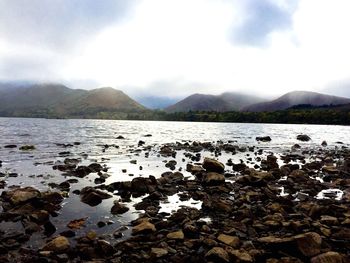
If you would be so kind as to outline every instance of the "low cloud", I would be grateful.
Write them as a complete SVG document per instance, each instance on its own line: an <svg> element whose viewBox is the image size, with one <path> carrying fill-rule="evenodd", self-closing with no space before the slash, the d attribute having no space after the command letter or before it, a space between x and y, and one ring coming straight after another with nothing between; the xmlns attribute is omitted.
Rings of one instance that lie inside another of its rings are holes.
<svg viewBox="0 0 350 263"><path fill-rule="evenodd" d="M60 0L13 0L15 1L0 0L0 26L1 38L9 43L13 42L30 45L40 46L44 49L48 48L51 49L60 50L75 47L79 43L86 41L106 26L121 21L137 0L105 0L101 1L93 0L70 0L66 1Z"/></svg>
<svg viewBox="0 0 350 263"><path fill-rule="evenodd" d="M263 46L267 44L269 34L273 32L290 29L292 25L292 17L293 13L296 9L296 0L292 5L289 3L287 4L280 1L278 2L271 0L247 0L242 2L242 10L243 8L242 20L233 26L232 40L235 44L253 46Z"/></svg>

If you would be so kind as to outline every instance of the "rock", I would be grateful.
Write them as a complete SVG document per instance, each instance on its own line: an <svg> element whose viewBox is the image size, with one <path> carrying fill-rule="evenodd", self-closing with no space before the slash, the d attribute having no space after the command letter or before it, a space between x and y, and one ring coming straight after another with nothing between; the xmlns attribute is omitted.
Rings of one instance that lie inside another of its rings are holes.
<svg viewBox="0 0 350 263"><path fill-rule="evenodd" d="M211 172L215 172L220 173L224 172L225 166L220 162L216 160L209 158L204 158L203 167L206 171Z"/></svg>
<svg viewBox="0 0 350 263"><path fill-rule="evenodd" d="M228 252L236 261L234 262L254 262L254 261L253 257L246 251L242 250L229 249Z"/></svg>
<svg viewBox="0 0 350 263"><path fill-rule="evenodd" d="M95 206L101 203L103 199L107 199L112 197L112 196L102 191L95 189L91 187L86 187L82 189L80 193L81 197L81 201L91 206Z"/></svg>
<svg viewBox="0 0 350 263"><path fill-rule="evenodd" d="M13 148L17 148L17 145L11 144L9 145L5 145L4 148L8 148L12 149Z"/></svg>
<svg viewBox="0 0 350 263"><path fill-rule="evenodd" d="M294 237L295 241L296 239L297 246L299 250L304 256L311 257L316 255L320 253L321 249L322 237L318 234L314 232L307 232L309 233L302 234Z"/></svg>
<svg viewBox="0 0 350 263"><path fill-rule="evenodd" d="M81 201L91 206L96 206L102 202L102 199L97 193L93 192L89 192L81 197Z"/></svg>
<svg viewBox="0 0 350 263"><path fill-rule="evenodd" d="M8 192L3 192L3 196L5 194L9 199L10 202L15 205L19 205L18 204L27 202L32 199L40 197L41 194L40 191L32 187L26 187L24 188L19 188Z"/></svg>
<svg viewBox="0 0 350 263"><path fill-rule="evenodd" d="M114 214L122 214L127 212L128 210L129 212L129 208L126 206L118 202L116 202L111 209L111 213Z"/></svg>
<svg viewBox="0 0 350 263"><path fill-rule="evenodd" d="M215 262L229 262L229 256L228 254L223 248L219 247L214 247L206 253L205 258L208 260Z"/></svg>
<svg viewBox="0 0 350 263"><path fill-rule="evenodd" d="M326 147L328 145L326 141L323 141L321 144L321 146Z"/></svg>
<svg viewBox="0 0 350 263"><path fill-rule="evenodd" d="M305 141L310 141L311 139L308 135L300 134L301 135L297 135L297 140L303 141L307 142Z"/></svg>
<svg viewBox="0 0 350 263"><path fill-rule="evenodd" d="M322 168L322 171L327 174L334 175L339 174L339 170L334 166L326 166Z"/></svg>
<svg viewBox="0 0 350 263"><path fill-rule="evenodd" d="M184 234L182 230L177 230L179 231L172 232L167 234L167 238L169 239L180 240L184 239Z"/></svg>
<svg viewBox="0 0 350 263"><path fill-rule="evenodd" d="M232 236L224 234L220 234L217 239L221 242L232 247L236 248L238 247L240 243L240 239L238 237L234 236Z"/></svg>
<svg viewBox="0 0 350 263"><path fill-rule="evenodd" d="M115 250L113 247L108 241L104 240L98 240L97 243L99 250L103 253L100 253L104 256L110 256L114 254Z"/></svg>
<svg viewBox="0 0 350 263"><path fill-rule="evenodd" d="M23 145L25 146L21 146L19 149L23 151L26 151L35 150L35 146L33 145Z"/></svg>
<svg viewBox="0 0 350 263"><path fill-rule="evenodd" d="M47 251L52 251L57 253L61 253L64 252L70 248L70 244L68 239L67 238L62 236L58 236L51 241L46 244L42 249L42 250Z"/></svg>
<svg viewBox="0 0 350 263"><path fill-rule="evenodd" d="M206 173L203 178L203 182L208 185L216 185L221 184L225 182L225 176L222 174L217 173L213 172L208 172L210 173Z"/></svg>
<svg viewBox="0 0 350 263"><path fill-rule="evenodd" d="M272 140L270 136L263 136L261 137L256 137L256 141L266 142L270 142Z"/></svg>
<svg viewBox="0 0 350 263"><path fill-rule="evenodd" d="M338 219L335 217L326 215L322 215L324 216L321 216L320 222L323 224L331 226L338 225L339 223Z"/></svg>
<svg viewBox="0 0 350 263"><path fill-rule="evenodd" d="M151 251L151 257L158 258L162 257L168 254L168 250L163 248L152 248Z"/></svg>
<svg viewBox="0 0 350 263"><path fill-rule="evenodd" d="M132 234L134 235L141 234L145 234L155 232L156 230L155 226L151 223L146 220L144 220L144 221L137 225L132 228Z"/></svg>
<svg viewBox="0 0 350 263"><path fill-rule="evenodd" d="M144 193L148 193L149 191L149 185L153 184L149 178L137 177L138 178L134 178L131 182L131 187L133 192Z"/></svg>
<svg viewBox="0 0 350 263"><path fill-rule="evenodd" d="M325 253L324 253L314 257L311 259L311 263L345 263L345 261L343 261L343 256L336 252L330 251Z"/></svg>

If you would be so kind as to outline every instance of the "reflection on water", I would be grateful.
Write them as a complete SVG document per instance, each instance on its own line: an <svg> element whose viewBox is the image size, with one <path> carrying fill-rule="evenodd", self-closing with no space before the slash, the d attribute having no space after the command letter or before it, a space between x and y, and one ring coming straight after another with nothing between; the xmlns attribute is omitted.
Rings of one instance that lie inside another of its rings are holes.
<svg viewBox="0 0 350 263"><path fill-rule="evenodd" d="M52 169L52 163L63 162L66 157L73 158L81 158L81 165L87 165L94 161L107 166L110 177L106 178L106 184L118 181L129 181L136 177L152 175L159 178L163 172L171 170L164 165L171 160L177 162L176 171L180 171L188 178L192 178L191 174L186 171L185 152L180 150L175 157L164 157L159 155L159 149L163 143L198 141L215 143L219 141L226 142L234 141L240 149L234 156L229 152L216 157L225 164L230 157L234 163L245 162L257 158L245 146L254 146L264 150L264 155L273 152L280 154L284 152L290 152L291 146L297 143L303 147L319 148L323 140L327 141L329 148L349 147L350 127L341 126L267 124L211 123L136 121L93 120L55 120L11 118L0 118L0 159L3 165L0 169L0 174L7 182L7 186L16 185L33 186L42 190L50 189L49 182L58 184L70 178L59 171ZM110 210L118 195L104 201L98 206L92 207L80 202L80 197L71 192L79 190L88 185L95 185L96 174L91 174L71 184L69 196L65 201L59 215L51 220L60 231L67 230L67 223L71 220L87 216L87 225L82 232L92 229L100 233L110 234L121 225L126 225L144 211L136 211L133 204L142 200L133 198L130 203L125 204L131 209L121 216L111 215ZM202 203L191 199L182 202L178 195L168 196L168 202L161 202L161 212L169 213L184 205L199 208ZM342 192L338 190L330 190L319 193L318 198L341 198ZM307 134L313 139L309 142L301 142L296 140L297 134ZM268 143L256 142L255 137L269 135L273 140ZM35 145L35 151L25 152L18 150L21 145ZM214 157L214 152L201 152L200 161L205 157ZM98 229L96 223L100 221L114 223ZM15 144L18 148L4 148L4 145ZM281 188L281 195L287 195ZM250 161L249 166L253 167L254 163ZM1 228L8 226L1 223ZM283 164L279 159L279 165Z"/></svg>

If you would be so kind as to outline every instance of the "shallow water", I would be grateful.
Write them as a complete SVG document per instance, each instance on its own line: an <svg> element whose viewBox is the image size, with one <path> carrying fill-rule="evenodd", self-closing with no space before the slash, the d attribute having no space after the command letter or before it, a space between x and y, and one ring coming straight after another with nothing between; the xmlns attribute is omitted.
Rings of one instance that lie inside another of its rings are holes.
<svg viewBox="0 0 350 263"><path fill-rule="evenodd" d="M237 163L250 157L254 159L254 155L243 147L248 146L264 149L264 155L270 152L281 153L290 152L291 146L297 143L303 147L315 149L320 148L321 142L326 140L329 148L349 147L350 127L342 126L269 124L213 123L167 122L141 121L89 120L56 120L12 118L0 118L0 160L4 162L0 172L4 173L7 187L14 185L33 186L42 190L50 189L48 183L60 183L70 178L62 175L62 172L52 169L52 163L63 162L66 156L60 156L60 152L69 151L68 158L82 158L82 165L87 165L93 162L97 162L107 166L110 177L106 179L106 184L118 181L128 181L135 177L153 175L158 178L164 171L170 171L165 165L166 161L177 160L176 170L181 170L186 178L193 176L187 172L184 151L179 151L175 158L160 156L158 152L161 145L167 143L199 141L204 142L231 141L243 149L235 155L224 153L217 158L225 163L230 158ZM79 190L86 186L95 186L94 180L98 175L91 174L83 178L79 178L79 182L71 185L69 197L65 199L58 216L52 219L59 232L67 229L66 225L70 220L87 217L86 227L80 230L82 233L92 229L101 234L109 234L122 225L128 225L130 221L136 218L141 211L136 211L133 205L140 197L127 204L131 209L122 216L115 216L110 213L110 209L118 196L105 200L98 206L92 207L81 202L79 196L73 194L72 190ZM193 206L199 208L201 204L193 200L181 202L176 194L169 197L167 202L163 202L161 212L170 212L183 205ZM256 136L271 135L272 141L268 143L262 143L255 141ZM307 134L313 139L309 142L301 142L296 140L297 134ZM19 150L21 145L35 145L36 150L26 152ZM0 229L19 228L18 224L0 223ZM111 225L101 228L95 226L98 221L114 221ZM32 236L32 246L40 246L42 241L40 237ZM81 144L70 147L64 147L56 144L74 144L75 141ZM210 152L201 152L201 158L214 155ZM9 149L3 146L16 143L17 148ZM18 173L18 177L9 177L10 173ZM144 141L146 145L138 146L140 140ZM105 148L105 144L118 146ZM116 139L122 135L125 139ZM136 164L129 163L136 159ZM145 153L150 154L146 159Z"/></svg>

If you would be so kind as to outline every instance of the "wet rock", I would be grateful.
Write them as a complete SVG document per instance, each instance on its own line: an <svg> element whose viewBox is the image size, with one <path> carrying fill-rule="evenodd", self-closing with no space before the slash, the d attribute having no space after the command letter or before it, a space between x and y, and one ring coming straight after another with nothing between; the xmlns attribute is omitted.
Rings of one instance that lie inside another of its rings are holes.
<svg viewBox="0 0 350 263"><path fill-rule="evenodd" d="M97 248L101 255L103 255L103 257L107 257L113 255L115 251L114 247L107 241L105 240L98 240L97 243Z"/></svg>
<svg viewBox="0 0 350 263"><path fill-rule="evenodd" d="M216 160L209 158L204 158L203 164L202 165L205 170L209 172L215 172L220 173L224 172L225 166L220 162Z"/></svg>
<svg viewBox="0 0 350 263"><path fill-rule="evenodd" d="M240 243L240 239L238 237L234 236L232 236L224 234L220 234L217 239L221 242L232 247L236 248L238 247Z"/></svg>
<svg viewBox="0 0 350 263"><path fill-rule="evenodd" d="M60 253L64 252L70 248L70 244L69 240L65 237L61 236L58 236L46 244L42 249L44 251L52 251L56 253Z"/></svg>
<svg viewBox="0 0 350 263"><path fill-rule="evenodd" d="M210 250L209 250L205 256L206 259L215 262L228 262L230 261L228 253L222 248L220 247L215 247Z"/></svg>
<svg viewBox="0 0 350 263"><path fill-rule="evenodd" d="M155 232L156 230L155 226L153 224L146 220L144 220L139 224L133 227L132 229L132 233L133 235L144 234Z"/></svg>
<svg viewBox="0 0 350 263"><path fill-rule="evenodd" d="M17 145L11 144L9 145L5 145L4 148L11 148L9 149L17 148Z"/></svg>
<svg viewBox="0 0 350 263"><path fill-rule="evenodd" d="M272 140L270 136L263 136L261 137L256 137L256 141L266 142L270 142Z"/></svg>
<svg viewBox="0 0 350 263"><path fill-rule="evenodd" d="M343 256L336 252L330 251L325 253L324 253L314 257L311 259L311 263L345 263Z"/></svg>
<svg viewBox="0 0 350 263"><path fill-rule="evenodd" d="M306 142L311 140L311 139L308 135L302 134L298 135L297 136L297 140L303 141Z"/></svg>
<svg viewBox="0 0 350 263"><path fill-rule="evenodd" d="M89 165L88 164L88 169L89 167L91 171L96 172L96 173L101 171L102 169L103 171L103 167L99 164L97 163L93 163Z"/></svg>
<svg viewBox="0 0 350 263"><path fill-rule="evenodd" d="M151 251L151 257L155 258L159 258L167 255L168 254L168 250L164 248L152 248Z"/></svg>
<svg viewBox="0 0 350 263"><path fill-rule="evenodd" d="M35 150L36 149L34 145L23 145L25 146L21 146L19 149L23 151L28 151Z"/></svg>
<svg viewBox="0 0 350 263"><path fill-rule="evenodd" d="M182 230L177 230L179 231L172 232L167 234L167 238L169 239L180 240L184 239L184 234Z"/></svg>
<svg viewBox="0 0 350 263"><path fill-rule="evenodd" d="M82 189L80 193L81 197L81 201L91 206L95 206L101 203L103 199L107 199L112 197L111 195L99 190L95 189L91 187L86 187Z"/></svg>
<svg viewBox="0 0 350 263"><path fill-rule="evenodd" d="M4 197L10 201L13 205L17 205L21 203L24 203L32 199L37 198L41 195L40 191L32 187L27 187L23 188L20 188L9 191L3 192L2 195Z"/></svg>
<svg viewBox="0 0 350 263"><path fill-rule="evenodd" d="M217 185L221 184L225 182L225 176L222 174L217 173L213 172L208 172L210 173L206 173L203 178L203 182L207 185Z"/></svg>
<svg viewBox="0 0 350 263"><path fill-rule="evenodd" d="M123 214L130 210L129 209L128 207L118 202L115 202L111 209L111 213L114 214Z"/></svg>

